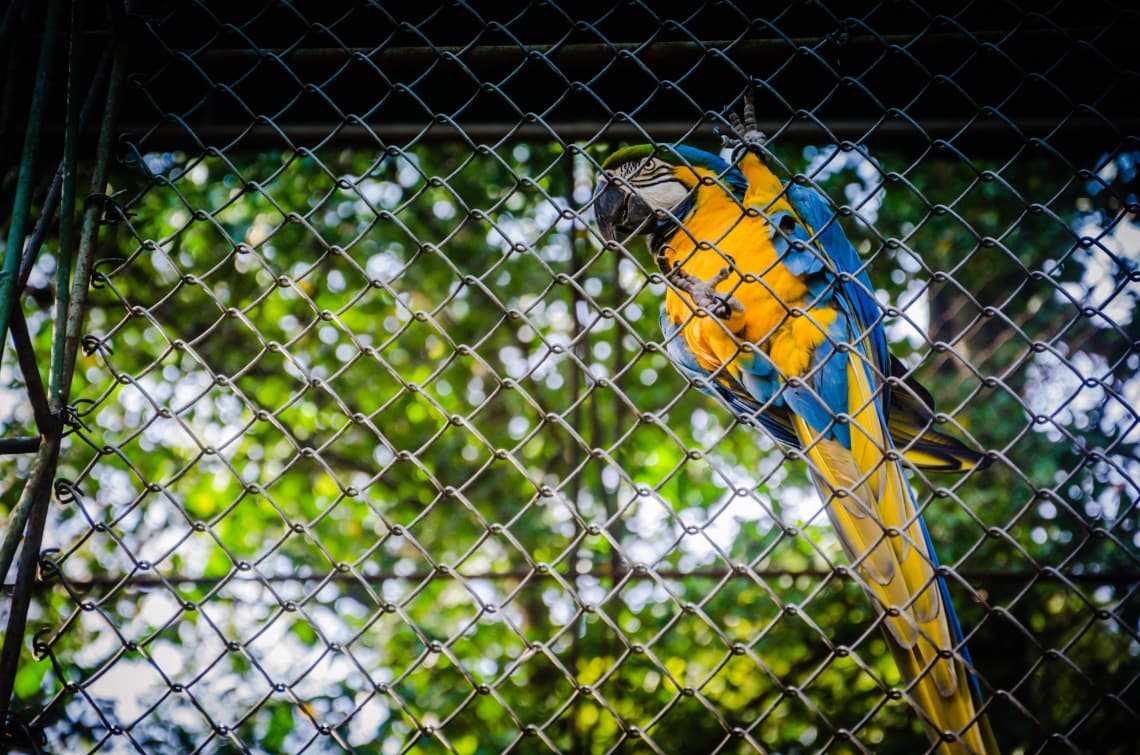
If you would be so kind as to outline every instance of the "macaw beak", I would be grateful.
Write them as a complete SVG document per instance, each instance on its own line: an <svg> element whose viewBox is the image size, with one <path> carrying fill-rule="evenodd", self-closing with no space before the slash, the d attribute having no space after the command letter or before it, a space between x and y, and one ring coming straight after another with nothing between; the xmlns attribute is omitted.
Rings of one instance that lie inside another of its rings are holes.
<svg viewBox="0 0 1140 755"><path fill-rule="evenodd" d="M603 180L600 190L595 196L593 205L595 216L601 236L608 241L617 239L617 232L625 235L650 232L649 226L646 222L653 214L649 206L634 194L612 182Z"/></svg>

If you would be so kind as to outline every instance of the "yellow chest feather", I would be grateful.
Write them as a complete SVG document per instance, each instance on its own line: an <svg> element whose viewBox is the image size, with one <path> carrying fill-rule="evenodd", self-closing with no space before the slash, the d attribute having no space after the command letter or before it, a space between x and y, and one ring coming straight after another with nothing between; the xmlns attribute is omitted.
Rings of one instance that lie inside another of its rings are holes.
<svg viewBox="0 0 1140 755"><path fill-rule="evenodd" d="M728 198L699 206L683 230L675 234L662 251L671 266L678 263L688 273L706 282L731 263L732 274L716 286L717 291L734 296L743 306L743 311L726 321L710 315L693 317L694 308L688 295L670 288L666 295L666 313L673 323L686 323L683 330L686 341L703 368L714 371L725 365L730 372L737 372L736 360L742 356L741 343L757 344L786 376L806 373L815 347L824 340L826 328L836 315L829 307L811 306L806 284L780 264L765 217L749 215ZM769 209L769 213L791 208L777 205Z"/></svg>

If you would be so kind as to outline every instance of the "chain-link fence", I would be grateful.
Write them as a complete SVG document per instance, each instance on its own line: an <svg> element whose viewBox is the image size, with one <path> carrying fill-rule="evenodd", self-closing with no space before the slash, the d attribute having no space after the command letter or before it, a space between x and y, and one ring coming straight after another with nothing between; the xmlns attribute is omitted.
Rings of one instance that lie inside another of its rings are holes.
<svg viewBox="0 0 1140 755"><path fill-rule="evenodd" d="M563 3L62 2L9 4L0 34L9 67L0 136L9 161L0 198L10 208L2 292L13 343L3 355L1 501L11 513L5 543L4 744L20 751L497 752L921 752L935 749L922 726L930 710L896 664L888 622L866 595L866 574L849 565L808 472L812 449L793 450L701 390L658 325L663 298L676 287L637 238L606 245L592 215L601 163L623 145L679 143L716 151L745 90L753 90L773 170L785 183L818 189L861 256L892 351L938 404L930 422L990 461L959 475L905 466L965 633L980 702L1004 752L1134 752L1140 725L1140 532L1137 160L1137 12L1107 2L1058 3L1041 12L1018 4L796 3L760 11L745 2L621 3L596 10ZM7 571L18 535L29 545Z"/></svg>

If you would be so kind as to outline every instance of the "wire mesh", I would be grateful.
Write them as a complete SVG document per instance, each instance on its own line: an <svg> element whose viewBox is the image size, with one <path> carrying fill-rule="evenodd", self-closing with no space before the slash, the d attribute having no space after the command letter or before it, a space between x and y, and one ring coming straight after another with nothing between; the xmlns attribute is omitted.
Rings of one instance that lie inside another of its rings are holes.
<svg viewBox="0 0 1140 755"><path fill-rule="evenodd" d="M928 752L920 707L904 693L877 616L832 531L803 460L708 397L672 366L657 318L668 282L638 241L607 248L590 214L601 161L623 143L678 141L716 149L712 130L751 84L783 180L815 186L833 202L874 283L893 350L935 395L939 425L988 453L992 466L957 476L910 472L962 622L997 739L1007 751L1132 751L1138 719L1138 420L1136 140L1126 106L1139 80L1118 54L1137 28L1135 11L1061 4L1045 16L1011 3L934 13L913 3L868 3L856 12L816 3L793 4L766 19L735 3L692 3L667 11L634 1L592 14L547 1L504 6L266 3L230 8L196 2L131 4L121 19L133 60L73 391L73 424L61 454L31 620L34 654L18 671L12 729L17 748L69 751L660 752ZM47 290L53 256L40 257L28 285ZM27 465L4 461L6 502ZM16 405L4 426L18 432L31 415ZM28 326L41 340L50 318L36 311ZM5 386L21 378L5 363Z"/></svg>

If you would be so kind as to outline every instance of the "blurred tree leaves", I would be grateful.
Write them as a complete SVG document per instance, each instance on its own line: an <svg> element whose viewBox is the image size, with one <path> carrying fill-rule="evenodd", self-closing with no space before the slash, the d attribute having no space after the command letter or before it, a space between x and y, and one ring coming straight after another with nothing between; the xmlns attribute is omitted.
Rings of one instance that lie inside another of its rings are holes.
<svg viewBox="0 0 1140 755"><path fill-rule="evenodd" d="M914 712L884 693L898 679L860 589L829 571L838 552L798 463L785 463L767 438L735 425L724 409L686 385L655 346L660 292L641 253L605 254L574 210L590 197L593 160L605 153L522 143L494 150L445 145L412 150L150 156L115 181L128 190L130 221L107 228L74 392L86 427L70 437L59 473L70 500L54 508L47 543L60 574L38 597L32 620L56 665L26 663L16 683L19 703L56 749L94 746L114 724L145 751L217 750L431 752L642 751L645 736L666 752L844 750L835 732L850 729L874 752L913 752L926 746ZM960 478L915 478L943 561L968 578L949 580L985 687L1008 690L990 714L999 739L1009 750L1042 748L1053 731L1103 752L1128 752L1136 707L1136 439L1124 401L1136 384L1135 317L1108 328L1085 311L1112 303L1058 295L1067 283L1093 296L1085 274L1122 220L1117 179L1075 183L1071 167L1044 156L994 166L811 149L779 156L856 214L846 224L885 300L903 312L889 322L896 350L932 390L948 420L997 455L992 468ZM0 479L5 506L18 494L21 463L5 460ZM1096 213L1104 238L1088 246L1075 233L1080 213ZM1086 365L1096 380L1063 381L1066 365ZM51 338L46 318L31 315L38 345Z"/></svg>

